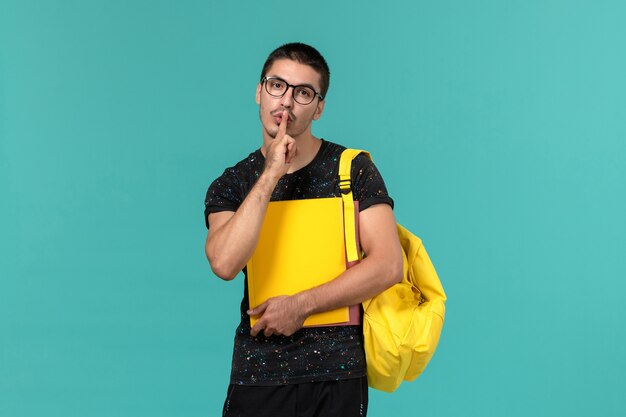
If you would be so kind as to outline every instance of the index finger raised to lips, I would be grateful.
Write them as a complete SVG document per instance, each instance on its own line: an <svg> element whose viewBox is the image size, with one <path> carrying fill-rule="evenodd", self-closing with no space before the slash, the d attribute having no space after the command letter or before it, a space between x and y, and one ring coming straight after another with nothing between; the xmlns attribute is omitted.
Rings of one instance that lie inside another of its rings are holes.
<svg viewBox="0 0 626 417"><path fill-rule="evenodd" d="M282 111L281 119L276 137L280 139L281 138L286 135L287 124L289 116L289 112L286 109Z"/></svg>

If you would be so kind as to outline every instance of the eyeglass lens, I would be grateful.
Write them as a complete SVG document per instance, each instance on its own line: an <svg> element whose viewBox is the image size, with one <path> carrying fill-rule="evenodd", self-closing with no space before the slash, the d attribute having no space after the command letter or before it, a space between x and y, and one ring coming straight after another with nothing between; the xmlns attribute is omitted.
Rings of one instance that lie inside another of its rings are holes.
<svg viewBox="0 0 626 417"><path fill-rule="evenodd" d="M276 78L267 78L265 84L266 91L271 95L275 97L281 97L285 94L289 87L289 84L284 80ZM312 102L315 97L315 91L309 87L303 86L295 86L293 92L292 92L294 100L300 104L308 104Z"/></svg>

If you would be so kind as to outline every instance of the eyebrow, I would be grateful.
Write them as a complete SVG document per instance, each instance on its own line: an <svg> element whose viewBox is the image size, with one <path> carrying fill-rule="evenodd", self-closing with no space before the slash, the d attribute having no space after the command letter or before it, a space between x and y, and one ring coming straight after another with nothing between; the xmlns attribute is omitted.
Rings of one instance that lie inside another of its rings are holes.
<svg viewBox="0 0 626 417"><path fill-rule="evenodd" d="M308 87L317 92L319 90L312 85L308 83L298 84L293 84L289 82L282 77L277 75L266 75L266 77L271 78L277 78L282 80L288 83L297 87Z"/></svg>

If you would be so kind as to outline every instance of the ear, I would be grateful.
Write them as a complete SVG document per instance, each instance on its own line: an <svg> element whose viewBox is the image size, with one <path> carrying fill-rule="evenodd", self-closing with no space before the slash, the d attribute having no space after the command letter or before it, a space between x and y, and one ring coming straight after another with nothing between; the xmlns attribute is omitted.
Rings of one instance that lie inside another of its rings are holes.
<svg viewBox="0 0 626 417"><path fill-rule="evenodd" d="M260 104L261 86L260 82L257 86L256 91L256 103L259 104Z"/></svg>
<svg viewBox="0 0 626 417"><path fill-rule="evenodd" d="M313 116L313 120L318 120L321 116L323 112L325 103L325 100L318 100L318 103L315 112Z"/></svg>

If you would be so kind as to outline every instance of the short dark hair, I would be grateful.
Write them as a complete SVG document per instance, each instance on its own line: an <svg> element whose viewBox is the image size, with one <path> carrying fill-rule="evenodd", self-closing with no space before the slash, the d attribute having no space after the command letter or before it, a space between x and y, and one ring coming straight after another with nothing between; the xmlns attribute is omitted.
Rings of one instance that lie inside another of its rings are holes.
<svg viewBox="0 0 626 417"><path fill-rule="evenodd" d="M276 60L285 59L289 59L311 67L320 74L320 94L325 97L329 87L330 77L330 73L328 65L322 55L313 47L303 43L295 43L288 43L281 46L274 50L268 57L263 67L261 75L261 81L266 76L267 72Z"/></svg>

